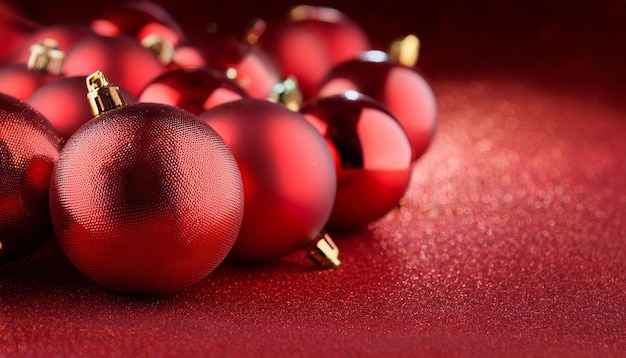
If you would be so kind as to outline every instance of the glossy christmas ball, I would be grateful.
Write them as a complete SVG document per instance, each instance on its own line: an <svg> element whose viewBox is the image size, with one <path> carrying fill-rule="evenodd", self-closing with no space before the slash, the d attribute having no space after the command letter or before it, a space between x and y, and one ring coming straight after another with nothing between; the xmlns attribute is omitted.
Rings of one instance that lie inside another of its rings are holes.
<svg viewBox="0 0 626 358"><path fill-rule="evenodd" d="M67 51L66 58L64 62L63 71L66 76L86 76L97 70L102 70L111 80L129 91L134 96L138 96L148 83L165 71L165 67L153 53L143 47L131 38L122 35L114 37L107 37L99 36L85 38Z"/></svg>
<svg viewBox="0 0 626 358"><path fill-rule="evenodd" d="M277 259L305 245L317 235L324 226L330 214L336 192L336 182L333 158L323 137L299 113L290 111L281 105L263 100L249 98L224 104L201 114L200 119L215 129L223 138L235 157L243 177L245 204L244 217L240 234L229 256L238 261L259 262Z"/></svg>
<svg viewBox="0 0 626 358"><path fill-rule="evenodd" d="M385 105L404 127L411 143L413 160L417 160L428 148L435 132L437 120L437 104L435 96L429 84L416 68L411 68L390 60L384 53L377 51L369 51L358 58L343 63L334 68L326 77L319 92L320 97L329 96L342 93L348 90L355 90L376 99Z"/></svg>
<svg viewBox="0 0 626 358"><path fill-rule="evenodd" d="M396 206L404 194L409 184L412 168L412 156L410 143L403 128L393 116L379 103L365 96L353 91L343 94L314 100L304 105L300 111L307 119L326 139L335 155L337 172L337 193L332 213L326 226L329 231L344 231L356 229L382 217Z"/></svg>
<svg viewBox="0 0 626 358"><path fill-rule="evenodd" d="M221 263L234 243L243 215L243 193L241 177L234 158L218 134L187 111L162 104L136 103L103 113L77 131L67 142L53 175L50 192L50 209L55 232L63 250L79 270L96 282L118 292L136 294L164 294L179 291L203 279Z"/></svg>
<svg viewBox="0 0 626 358"><path fill-rule="evenodd" d="M280 24L269 24L266 32L260 36L260 41L263 47L273 56L282 72L283 76L295 76L306 99L314 97L324 76L332 67L342 62L353 58L361 53L370 49L370 43L364 30L342 12L332 8L317 6L296 6L289 12L289 20Z"/></svg>
<svg viewBox="0 0 626 358"><path fill-rule="evenodd" d="M237 81L251 97L264 99L270 96L275 85L281 81L281 75L276 65L265 52L234 36L208 33L202 33L189 38L181 43L176 50L173 60L179 67L186 68L211 67L224 72L231 78Z"/></svg>
<svg viewBox="0 0 626 358"><path fill-rule="evenodd" d="M86 100L85 78L82 76L73 76L71 77L63 77L42 86L37 90L28 98L27 103L44 115L60 135L66 140L83 125L93 118L93 115ZM134 103L138 100L122 87L121 92L127 104Z"/></svg>
<svg viewBox="0 0 626 358"><path fill-rule="evenodd" d="M209 109L224 103L241 99L247 96L246 92L235 82L219 71L206 68L198 68L194 69L180 69L167 72L153 80L141 93L139 100L145 102L163 103L181 108L197 115Z"/></svg>
<svg viewBox="0 0 626 358"><path fill-rule="evenodd" d="M46 240L52 233L48 205L49 184L54 164L58 161L61 144L61 139L43 116L31 107L15 98L4 94L0 94L0 263L11 261L26 255Z"/></svg>

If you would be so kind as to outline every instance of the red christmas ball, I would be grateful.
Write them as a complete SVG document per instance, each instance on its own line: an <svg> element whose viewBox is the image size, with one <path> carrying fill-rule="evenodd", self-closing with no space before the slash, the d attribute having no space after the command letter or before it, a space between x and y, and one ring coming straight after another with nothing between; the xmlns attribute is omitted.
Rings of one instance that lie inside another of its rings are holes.
<svg viewBox="0 0 626 358"><path fill-rule="evenodd" d="M93 118L91 111L86 98L85 77L81 76L73 76L71 77L63 77L42 86L37 90L28 98L27 103L44 115L60 135L66 140L83 125ZM134 103L138 100L122 87L121 92L127 104Z"/></svg>
<svg viewBox="0 0 626 358"><path fill-rule="evenodd" d="M269 98L275 85L281 81L281 75L276 65L265 52L234 36L206 33L202 33L187 39L178 45L172 61L183 68L211 67L224 72L239 83L252 98Z"/></svg>
<svg viewBox="0 0 626 358"><path fill-rule="evenodd" d="M79 129L67 142L54 172L50 187L50 210L55 233L62 248L76 267L95 282L118 292L136 294L164 294L179 291L203 279L222 262L235 241L243 215L243 193L241 177L234 158L218 134L187 111L162 104L135 103L105 112Z"/></svg>
<svg viewBox="0 0 626 358"><path fill-rule="evenodd" d="M145 37L152 34L157 36L174 46L184 37L184 33L181 27L175 19L161 6L151 1L137 1L119 5L118 7L111 9L93 20L90 25L93 30L104 36L116 36L120 34L128 35L133 37L140 43Z"/></svg>
<svg viewBox="0 0 626 358"><path fill-rule="evenodd" d="M54 164L58 161L61 144L61 139L42 115L26 104L13 97L0 93L0 264L22 257L33 250L47 239L52 233L48 203L49 183Z"/></svg>
<svg viewBox="0 0 626 358"><path fill-rule="evenodd" d="M10 57L7 63L15 64L27 62L30 54L30 44L37 43L45 39L52 39L58 43L58 48L63 51L70 49L77 43L88 37L97 35L88 27L83 25L73 24L60 24L42 28L27 38L17 50Z"/></svg>
<svg viewBox="0 0 626 358"><path fill-rule="evenodd" d="M133 37L138 43L154 52L164 64L170 64L175 47L184 36L182 28L170 14L162 7L154 2L146 1L138 1L123 4L106 12L92 21L90 25L94 31L104 36L115 36L123 34Z"/></svg>
<svg viewBox="0 0 626 358"><path fill-rule="evenodd" d="M235 82L217 70L205 68L197 68L195 69L180 69L166 72L151 82L141 93L139 100L145 102L163 103L181 108L197 115L220 104L241 99L247 96L246 92Z"/></svg>
<svg viewBox="0 0 626 358"><path fill-rule="evenodd" d="M148 83L165 71L165 67L153 53L143 47L131 38L124 36L108 37L96 36L86 38L76 44L68 51L64 62L63 71L66 76L86 76L97 70L103 71L115 83L125 88L134 96L138 96Z"/></svg>
<svg viewBox="0 0 626 358"><path fill-rule="evenodd" d="M45 39L38 43L34 44L30 46L30 54L27 63L11 65L0 69L0 92L10 95L24 101L36 90L43 85L60 77L62 62L66 53L58 49L58 44L55 40Z"/></svg>
<svg viewBox="0 0 626 358"><path fill-rule="evenodd" d="M277 259L305 245L319 234L330 215L336 191L336 182L333 158L323 138L299 113L290 111L281 105L263 100L249 98L224 104L201 114L200 119L215 129L223 138L235 157L242 174L244 189L245 204L244 217L240 233L229 257L239 261L259 262Z"/></svg>
<svg viewBox="0 0 626 358"><path fill-rule="evenodd" d="M15 64L0 69L0 92L12 96L25 102L38 88L47 83L59 78L60 76L43 71L28 68L26 64Z"/></svg>
<svg viewBox="0 0 626 358"><path fill-rule="evenodd" d="M304 96L308 98L315 97L318 87L324 76L332 67L342 62L353 58L361 53L370 49L370 44L366 34L358 25L342 12L332 8L316 6L297 6L290 11L290 20L283 23L268 26L267 31L260 36L261 44L275 59L284 76L292 75L297 79Z"/></svg>
<svg viewBox="0 0 626 358"><path fill-rule="evenodd" d="M403 128L393 116L379 103L365 96L353 91L343 94L314 100L303 106L300 111L318 130L326 139L335 155L337 172L337 193L332 212L326 227L329 231L344 231L356 229L382 217L395 207L404 194L409 184L412 168L412 156L410 143Z"/></svg>
<svg viewBox="0 0 626 358"><path fill-rule="evenodd" d="M412 68L389 60L386 54L379 51L371 51L355 59L343 63L334 68L326 77L319 92L319 97L324 97L342 93L348 90L354 90L367 95L383 103L399 121L406 131L412 146L413 160L417 160L428 148L435 132L437 117L437 104L435 96L427 81L416 68Z"/></svg>

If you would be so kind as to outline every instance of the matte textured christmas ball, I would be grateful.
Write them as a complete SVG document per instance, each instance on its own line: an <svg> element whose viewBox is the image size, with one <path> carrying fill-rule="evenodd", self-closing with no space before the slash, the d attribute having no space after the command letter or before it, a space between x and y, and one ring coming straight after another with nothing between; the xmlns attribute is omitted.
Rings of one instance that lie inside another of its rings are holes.
<svg viewBox="0 0 626 358"><path fill-rule="evenodd" d="M53 175L50 187L50 210L55 232L61 247L79 270L96 282L118 292L136 294L165 294L182 290L203 279L219 265L232 247L238 233L243 215L243 193L241 176L234 158L218 134L187 111L162 104L142 103L122 105L106 110L81 128L67 141ZM92 104L96 105L117 96L111 85L99 78L93 78Z"/></svg>
<svg viewBox="0 0 626 358"><path fill-rule="evenodd" d="M11 261L21 257L33 250L52 235L48 203L49 184L54 164L58 161L61 144L61 139L43 116L25 103L13 97L0 93L0 263Z"/></svg>
<svg viewBox="0 0 626 358"><path fill-rule="evenodd" d="M301 114L289 110L282 105L262 100L249 98L224 104L201 114L199 118L215 129L224 139L238 163L243 179L245 202L244 216L241 231L229 257L245 262L261 262L277 259L305 245L316 237L323 228L331 212L336 192L336 182L333 158L324 139L317 131Z"/></svg>
<svg viewBox="0 0 626 358"><path fill-rule="evenodd" d="M358 58L345 62L335 67L325 78L319 92L319 97L324 97L342 93L349 90L354 90L372 97L385 105L403 126L410 140L413 154L413 161L417 160L428 148L434 135L437 121L437 104L435 96L428 82L415 67L408 67L400 63L390 60L385 53L378 51L369 51Z"/></svg>
<svg viewBox="0 0 626 358"><path fill-rule="evenodd" d="M378 102L353 91L338 95L314 100L304 105L300 111L318 130L327 140L336 159L337 175L337 193L332 213L326 226L329 231L343 231L354 230L382 217L398 205L409 184L412 168L412 156L410 142L400 123Z"/></svg>
<svg viewBox="0 0 626 358"><path fill-rule="evenodd" d="M141 93L139 100L145 102L163 103L184 109L197 115L209 109L224 103L241 99L249 95L235 82L218 70L206 68L197 68L195 69L180 69L167 72L153 80Z"/></svg>

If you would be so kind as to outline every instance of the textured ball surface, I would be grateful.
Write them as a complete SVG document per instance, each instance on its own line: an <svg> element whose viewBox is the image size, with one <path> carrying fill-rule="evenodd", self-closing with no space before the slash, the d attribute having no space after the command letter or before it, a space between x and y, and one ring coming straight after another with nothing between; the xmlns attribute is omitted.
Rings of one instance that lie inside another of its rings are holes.
<svg viewBox="0 0 626 358"><path fill-rule="evenodd" d="M36 248L52 234L48 205L49 183L54 164L58 159L61 146L61 139L43 116L31 107L15 98L0 93L0 259L0 263L11 261L23 256Z"/></svg>
<svg viewBox="0 0 626 358"><path fill-rule="evenodd" d="M333 158L323 138L299 113L290 111L281 105L263 100L249 98L224 104L202 114L200 118L215 129L223 138L237 160L243 178L245 198L244 217L240 234L230 254L233 259L252 262L268 261L280 258L304 245L316 236L325 224L330 214L336 191L336 182Z"/></svg>
<svg viewBox="0 0 626 358"><path fill-rule="evenodd" d="M233 156L217 133L188 112L165 105L144 103L130 105L104 113L78 130L66 144L51 183L50 203L53 225L60 244L72 262L89 278L115 291L138 294L158 294L175 292L190 286L205 277L220 264L234 243L242 220L243 196L241 177Z"/></svg>

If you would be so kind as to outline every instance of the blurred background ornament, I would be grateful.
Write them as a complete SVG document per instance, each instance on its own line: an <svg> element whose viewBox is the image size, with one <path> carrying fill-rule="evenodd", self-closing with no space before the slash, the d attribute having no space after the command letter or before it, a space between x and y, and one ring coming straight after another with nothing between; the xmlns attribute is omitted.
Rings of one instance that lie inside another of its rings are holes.
<svg viewBox="0 0 626 358"><path fill-rule="evenodd" d="M97 70L103 71L112 81L126 89L134 96L138 96L147 84L166 70L165 66L161 63L155 54L144 48L132 38L125 35L119 35L114 37L100 36L90 36L77 43L67 51L66 58L64 62L63 71L66 76L86 76Z"/></svg>
<svg viewBox="0 0 626 358"><path fill-rule="evenodd" d="M241 86L218 70L203 67L191 69L179 69L166 72L149 83L139 97L140 101L166 104L184 109L197 115L220 104L241 99L248 96Z"/></svg>
<svg viewBox="0 0 626 358"><path fill-rule="evenodd" d="M43 85L60 77L65 53L59 49L58 44L54 39L45 39L40 42L30 46L30 55L26 63L10 65L5 67L0 68L0 92L4 93L24 101L36 90Z"/></svg>
<svg viewBox="0 0 626 358"><path fill-rule="evenodd" d="M312 98L316 96L320 83L328 71L334 66L342 62L353 58L370 49L369 40L364 30L345 14L334 8L315 6L302 5L291 8L287 21L268 23L267 28L262 34L258 35L261 46L268 51L278 64L283 76L294 76L298 82L305 98Z"/></svg>
<svg viewBox="0 0 626 358"><path fill-rule="evenodd" d="M217 69L225 73L230 78L237 81L251 97L264 99L271 95L273 86L281 81L281 76L278 68L271 58L260 48L245 41L242 36L226 33L220 33L202 32L189 37L177 47L172 61L178 66L185 68L209 67Z"/></svg>
<svg viewBox="0 0 626 358"><path fill-rule="evenodd" d="M90 26L97 33L104 36L115 36L123 34L133 37L138 43L154 52L165 65L171 61L174 49L184 37L183 29L178 23L161 5L150 1L136 1L121 4L105 12L91 21Z"/></svg>

